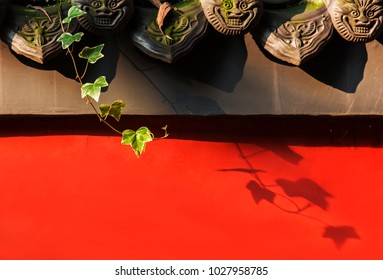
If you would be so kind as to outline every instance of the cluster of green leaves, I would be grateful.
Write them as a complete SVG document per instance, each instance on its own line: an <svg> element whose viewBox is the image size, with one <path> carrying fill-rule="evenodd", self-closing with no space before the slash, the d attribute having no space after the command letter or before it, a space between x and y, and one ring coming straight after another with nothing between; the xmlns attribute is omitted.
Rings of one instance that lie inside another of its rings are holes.
<svg viewBox="0 0 383 280"><path fill-rule="evenodd" d="M76 60L73 53L73 49L74 43L79 42L85 33L79 32L72 34L68 32L71 21L87 13L79 8L81 6L75 5L69 9L67 17L61 20L61 25L63 33L61 35L57 40L67 52L70 56L76 73L76 78L79 82L81 86L81 97L87 99L87 101L92 107L96 113L100 121L104 123L116 132L122 136L121 144L131 146L137 157L140 157L144 151L147 143L153 140L154 136L147 127L142 127L135 131L131 129L127 129L121 132L115 128L107 121L107 117L109 116L113 117L116 121L120 121L123 106L125 108L125 103L120 100L115 101L111 104L101 104L98 111L96 107L94 106L93 101L98 102L101 94L101 89L109 85L105 76L99 76L92 84L91 82L83 83L83 78L88 68L88 64L94 64L100 59L104 57L102 53L105 44L101 44L94 47L85 47L78 53L78 57L87 61L85 69L82 75L80 75L77 67ZM165 136L161 138L168 137L166 126L162 129L165 131ZM65 23L69 27L66 31L64 27Z"/></svg>

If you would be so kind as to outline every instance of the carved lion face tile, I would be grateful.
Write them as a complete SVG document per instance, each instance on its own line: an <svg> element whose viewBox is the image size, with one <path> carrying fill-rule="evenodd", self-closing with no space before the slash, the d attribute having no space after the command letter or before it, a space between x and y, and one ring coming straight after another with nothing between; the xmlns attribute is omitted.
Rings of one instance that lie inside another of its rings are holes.
<svg viewBox="0 0 383 280"><path fill-rule="evenodd" d="M81 26L86 30L92 33L100 35L104 35L118 33L124 28L131 18L133 13L134 7L133 0L72 0L72 5L80 5L81 9L88 13L82 16L78 19Z"/></svg>
<svg viewBox="0 0 383 280"><path fill-rule="evenodd" d="M201 0L201 4L205 15L212 26L219 32L225 35L241 35L250 31L258 21L261 15L262 2L257 0Z"/></svg>
<svg viewBox="0 0 383 280"><path fill-rule="evenodd" d="M356 42L367 42L376 38L382 30L383 26L383 0L333 0L329 3L328 7L331 18L334 25L339 34L346 40Z"/></svg>

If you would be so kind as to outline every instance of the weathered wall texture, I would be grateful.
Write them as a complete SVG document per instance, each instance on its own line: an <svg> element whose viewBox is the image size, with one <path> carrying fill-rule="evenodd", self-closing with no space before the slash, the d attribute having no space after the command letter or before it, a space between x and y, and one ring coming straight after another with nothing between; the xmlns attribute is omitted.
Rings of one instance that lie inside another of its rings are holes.
<svg viewBox="0 0 383 280"><path fill-rule="evenodd" d="M171 65L148 57L135 48L126 33L119 38L107 37L90 38L91 45L105 41L104 58L90 67L87 79L92 82L98 75L105 75L110 85L107 91L101 95L100 103L109 103L117 99L123 99L127 105L124 113L150 115L165 115L169 114L196 115L233 114L239 115L274 114L278 115L285 114L336 115L383 114L383 71L382 40L366 43L349 43L335 35L319 55L309 61L301 67L291 66L275 61L259 49L252 37L248 34L244 37L232 37L224 36L212 31L188 56ZM73 74L69 58L63 54L44 66L39 65L14 55L5 44L0 43L0 114L83 114L92 113L91 109L80 96L80 85L73 80Z"/></svg>

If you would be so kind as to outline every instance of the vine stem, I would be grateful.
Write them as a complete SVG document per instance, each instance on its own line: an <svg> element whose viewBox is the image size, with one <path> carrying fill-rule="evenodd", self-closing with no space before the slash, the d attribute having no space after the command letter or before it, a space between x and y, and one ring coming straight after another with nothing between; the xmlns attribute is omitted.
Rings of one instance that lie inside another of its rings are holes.
<svg viewBox="0 0 383 280"><path fill-rule="evenodd" d="M71 50L68 48L67 52L71 58L75 73L76 77L74 78L79 81L80 85L83 86L83 82L82 80L85 75L86 74L89 62L88 61L82 75L80 76L76 62L73 54L73 50ZM93 100L88 96L86 96L87 100L87 103L91 105L92 108L96 114L100 122L104 123L106 125L118 134L122 135L123 133L114 127L108 122L103 118L95 106L94 107Z"/></svg>
<svg viewBox="0 0 383 280"><path fill-rule="evenodd" d="M100 122L104 123L106 125L118 134L122 135L123 134L122 132L118 130L109 123L103 118L102 117L94 105L92 99L88 96L86 96L87 100L87 101L91 106L95 112Z"/></svg>
<svg viewBox="0 0 383 280"><path fill-rule="evenodd" d="M75 73L75 78L80 84L82 92L84 85L83 80L87 72L89 64L89 58L87 61L84 69L80 75L79 71L74 54L74 44L67 46L67 52L66 54L70 56ZM99 109L95 106L93 102L99 100L96 100L89 95L81 96L86 98L87 102L86 103L90 105L99 119L99 121L103 123L115 132L120 135L124 136L124 133L119 130L109 123L106 119L108 114L104 118L101 110L101 114ZM69 32L70 23L70 19L67 24L66 29L62 20L61 9L61 4L59 7L59 12L60 26L63 34ZM168 136L167 129L166 125L163 129L165 130L165 134L164 138ZM155 139L152 133L150 138ZM133 148L133 150L137 153L137 149ZM63 47L64 49L64 42ZM81 35L80 38L81 40Z"/></svg>
<svg viewBox="0 0 383 280"><path fill-rule="evenodd" d="M96 114L100 122L104 123L106 125L118 134L122 135L123 133L114 127L108 122L103 118L95 106L94 107L93 100L88 96L86 96L87 100L87 103L91 105L92 108ZM81 86L83 86L83 82L82 79L85 75L87 68L87 66L85 69L82 76L80 76L78 70L76 62L74 58L73 52L70 50L68 50L68 52L71 58L74 68L76 76L76 78L79 82ZM88 62L87 65L88 67Z"/></svg>
<svg viewBox="0 0 383 280"><path fill-rule="evenodd" d="M87 71L89 63L89 61L87 61L85 68L81 77L79 78L82 79L83 79Z"/></svg>
<svg viewBox="0 0 383 280"><path fill-rule="evenodd" d="M80 85L83 86L82 78L79 74L76 62L74 57L73 54L72 50L69 50L68 48L68 54L70 55L72 62L75 72L76 76L75 79L79 81Z"/></svg>

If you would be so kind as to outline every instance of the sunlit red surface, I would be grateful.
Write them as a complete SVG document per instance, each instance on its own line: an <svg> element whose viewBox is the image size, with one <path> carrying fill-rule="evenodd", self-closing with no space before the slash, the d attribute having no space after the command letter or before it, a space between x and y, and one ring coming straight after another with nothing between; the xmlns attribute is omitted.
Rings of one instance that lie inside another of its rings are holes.
<svg viewBox="0 0 383 280"><path fill-rule="evenodd" d="M383 255L383 228L382 217L383 187L383 149L368 147L346 147L286 145L281 141L220 142L193 140L167 139L150 143L144 155L138 160L130 148L119 145L119 137L76 135L50 136L17 136L0 138L1 172L0 199L0 259L381 259Z"/></svg>

